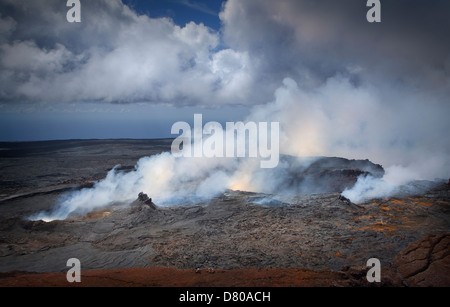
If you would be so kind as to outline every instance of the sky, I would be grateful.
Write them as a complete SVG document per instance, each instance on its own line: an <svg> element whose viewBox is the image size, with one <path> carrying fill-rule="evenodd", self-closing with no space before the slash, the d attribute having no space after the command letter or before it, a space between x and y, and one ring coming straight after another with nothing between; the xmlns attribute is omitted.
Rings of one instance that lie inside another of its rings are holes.
<svg viewBox="0 0 450 307"><path fill-rule="evenodd" d="M16 141L84 138L148 138L169 137L172 124L180 120L192 122L194 113L202 113L204 121L279 121L281 128L281 153L296 155L327 155L369 159L388 165L407 165L427 159L426 169L441 170L430 174L446 173L449 168L450 54L450 2L443 0L413 0L381 1L381 23L369 23L365 17L369 9L363 0L238 0L216 1L185 0L159 1L81 0L81 23L69 23L66 18L68 8L64 0L0 0L0 141Z"/></svg>
<svg viewBox="0 0 450 307"><path fill-rule="evenodd" d="M175 24L182 26L192 21L203 24L215 30L219 30L221 24L219 16L224 0L201 0L199 1L189 0L127 0L122 2L127 5L139 14L144 14L153 18L168 17L172 19Z"/></svg>
<svg viewBox="0 0 450 307"><path fill-rule="evenodd" d="M6 51L3 43L8 40L12 42L18 39L23 43L15 46L24 52L14 55L15 68L7 64L4 59L0 68L2 80L11 80L11 69L15 76L24 73L23 69L29 67L25 73L29 81L42 72L36 72L48 64L68 65L85 51L89 53L90 42L81 47L76 44L83 40L83 33L99 26L103 21L105 28L96 33L100 38L104 33L114 36L108 29L108 24L120 23L122 12L114 11L114 6L125 8L125 4L136 16L143 15L156 19L161 18L175 25L183 27L192 21L210 28L212 32L219 32L221 22L219 16L223 1L210 0L206 1L174 0L138 0L116 1L97 1L98 6L82 0L82 23L87 27L80 27L75 24L67 24L66 13L70 8L66 6L66 1L36 1L31 4L26 1L2 1L0 3L0 41L3 55L13 53L13 48ZM0 99L0 141L24 141L66 139L138 138L142 139L153 138L176 137L170 134L171 125L177 120L192 122L194 113L201 113L221 122L234 119L236 114L247 114L248 110L240 106L222 109L190 106L184 108L174 107L163 101L164 106L153 101L139 100L124 104L119 101L109 100L105 103L97 97L84 99L80 103L76 93L69 99L43 97L35 100L33 95L23 98L16 92L12 97L3 95ZM76 49L74 58L57 58L65 63L56 63L51 57L60 57L59 46L64 46L64 52L68 52L71 47ZM57 28L68 27L65 34L51 33L46 37L32 31L34 27L42 27L42 31L50 32ZM5 93L10 87L10 82L2 82L0 92ZM17 89L27 84L20 79L15 85ZM100 12L107 14L100 17L95 16ZM48 40L52 41L49 46L44 46ZM118 65L127 66L126 60ZM30 16L24 11L31 10ZM98 37L91 37L94 42ZM40 49L32 49L37 45ZM23 60L29 62L19 64ZM79 81L66 81L70 83Z"/></svg>

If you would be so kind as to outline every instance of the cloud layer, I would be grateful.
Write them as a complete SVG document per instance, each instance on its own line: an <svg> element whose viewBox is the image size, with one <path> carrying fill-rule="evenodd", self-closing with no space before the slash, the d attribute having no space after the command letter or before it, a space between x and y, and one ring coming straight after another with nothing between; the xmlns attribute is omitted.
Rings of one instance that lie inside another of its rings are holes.
<svg viewBox="0 0 450 307"><path fill-rule="evenodd" d="M179 105L188 104L203 104L242 103L249 77L246 68L248 59L245 55L230 49L217 50L220 39L218 33L201 24L189 23L182 27L175 25L170 19L162 18L156 19L137 14L117 0L86 1L82 3L82 22L70 24L65 19L67 9L62 1L53 0L29 1L8 1L2 0L0 6L1 17L0 22L0 79L2 83L0 98L3 102L14 101L75 102L90 101L119 102L123 103L136 102L170 103Z"/></svg>
<svg viewBox="0 0 450 307"><path fill-rule="evenodd" d="M137 14L119 0L82 1L82 23L72 23L65 21L67 9L64 1L52 0L26 1L0 0L0 79L2 83L0 102L30 101L77 102L81 101L132 102L141 101L182 105L261 104L272 100L273 93L287 76L303 86L316 87L337 75L347 76L355 85L366 83L382 87L403 87L407 90L426 91L431 90L442 97L449 95L450 43L447 38L450 23L445 12L449 12L450 6L446 1L402 0L382 3L382 23L370 24L365 19L367 8L364 1L350 0L343 2L325 0L227 1L220 16L223 25L219 32L192 22L180 27L167 18L153 18Z"/></svg>

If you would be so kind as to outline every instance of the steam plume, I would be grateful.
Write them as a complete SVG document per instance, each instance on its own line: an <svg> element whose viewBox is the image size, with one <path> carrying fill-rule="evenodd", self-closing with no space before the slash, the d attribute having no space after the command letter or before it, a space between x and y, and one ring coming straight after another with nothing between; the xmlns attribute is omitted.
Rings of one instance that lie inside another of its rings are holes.
<svg viewBox="0 0 450 307"><path fill-rule="evenodd" d="M300 88L293 79L285 79L282 86L275 92L275 101L255 108L247 120L257 121L276 121L281 123L280 153L299 157L314 156L341 156L347 158L367 158L383 165L387 169L384 178L360 177L354 187L342 193L356 203L371 198L388 196L398 191L399 187L415 179L431 179L447 176L449 167L449 142L436 142L436 136L445 135L445 126L447 114L424 106L415 97L405 92L406 102L386 103L378 92L370 88L356 87L346 78L336 77L313 91ZM31 219L63 219L73 212L85 213L96 208L115 203L126 203L132 201L140 191L144 191L157 201L159 205L167 206L198 201L208 199L228 189L270 193L296 193L309 190L281 188L285 185L288 172L293 166L282 160L277 168L265 171L259 168L259 161L252 158L241 159L219 158L185 158L175 157L168 152L159 155L140 159L133 171L125 174L114 169L91 189L85 189L66 196L52 212L38 214Z"/></svg>

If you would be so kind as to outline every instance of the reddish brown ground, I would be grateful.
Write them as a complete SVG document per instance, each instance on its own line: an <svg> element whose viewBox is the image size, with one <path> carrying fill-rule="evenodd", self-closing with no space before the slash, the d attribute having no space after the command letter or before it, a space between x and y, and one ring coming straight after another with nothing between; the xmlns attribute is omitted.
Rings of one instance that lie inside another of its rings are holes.
<svg viewBox="0 0 450 307"><path fill-rule="evenodd" d="M64 287L68 286L95 287L99 286L114 287L145 286L194 287L221 286L225 287L229 286L248 287L254 286L263 287L274 287L278 286L289 287L328 286L351 286L354 281L350 273L335 272L327 270L317 271L293 268L275 269L248 269L226 270L202 270L198 272L194 270L181 270L173 268L154 267L152 268L138 268L88 271L82 272L81 283L71 283L67 282L65 273L38 273L15 272L0 274L0 286L23 286ZM361 279L365 278L365 274L357 274Z"/></svg>
<svg viewBox="0 0 450 307"><path fill-rule="evenodd" d="M5 273L0 273L0 286L7 287L29 286L48 287L66 287L70 286L87 287L128 287L143 286L158 287L162 286L169 287L228 287L232 286L243 287L288 287L371 286L450 286L450 233L445 233L438 235L431 235L413 243L396 257L391 265L382 268L381 277L381 283L369 283L366 279L367 268L345 268L341 271L321 270L313 270L298 268L280 268L221 270L183 270L172 268L158 267L84 271L81 275L81 283L67 283L66 273L33 273L16 271Z"/></svg>

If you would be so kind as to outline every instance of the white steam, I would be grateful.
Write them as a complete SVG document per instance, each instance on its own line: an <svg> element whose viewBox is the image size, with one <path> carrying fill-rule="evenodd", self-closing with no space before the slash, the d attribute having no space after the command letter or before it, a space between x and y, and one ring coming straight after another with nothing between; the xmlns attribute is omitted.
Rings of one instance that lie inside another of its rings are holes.
<svg viewBox="0 0 450 307"><path fill-rule="evenodd" d="M360 177L354 187L345 191L343 195L355 202L392 195L403 185L413 180L419 180L449 177L450 163L448 133L448 116L450 108L439 100L405 91L394 91L387 88L383 91L363 86L355 86L347 78L335 77L314 90L301 88L293 79L285 79L282 86L275 92L275 100L271 103L255 107L248 119L255 122L280 122L280 153L299 157L314 156L338 156L350 159L367 159L383 165L386 171L384 178ZM208 199L228 189L270 193L290 192L281 190L291 165L281 161L276 169L261 170L258 159L208 158L189 158L175 157L168 152L158 155L140 159L134 171L128 173L118 172L114 169L91 189L84 189L66 196L53 211L39 214L30 219L64 219L72 212L85 213L97 208L115 203L127 203L135 199L139 192L146 192L159 205L166 206ZM433 109L432 104L441 106Z"/></svg>
<svg viewBox="0 0 450 307"><path fill-rule="evenodd" d="M388 197L394 195L399 192L400 187L407 184L412 180L418 176L410 169L395 165L386 169L386 172L383 178L375 178L371 176L360 176L354 186L350 189L343 191L342 195L357 203L366 201L370 199L382 197Z"/></svg>
<svg viewBox="0 0 450 307"><path fill-rule="evenodd" d="M181 202L187 203L209 198L225 190L230 179L227 174L237 161L220 159L178 158L169 153L164 153L154 156L141 158L136 165L135 170L127 173L119 172L115 168L110 171L105 179L95 184L94 188L86 188L64 196L58 205L51 212L42 212L29 219L49 221L65 219L72 213L84 214L100 207L120 203L129 203L137 198L138 193L143 191L156 200L160 206L177 204Z"/></svg>
<svg viewBox="0 0 450 307"><path fill-rule="evenodd" d="M253 115L256 119L275 120L282 122L283 132L280 146L282 153L298 156L337 156L358 159L368 159L373 162L382 164L386 171L383 178L376 178L369 176L361 176L353 188L347 190L342 194L354 202L361 202L373 198L392 196L400 191L414 193L418 191L414 185L408 184L415 180L434 180L438 178L448 178L450 174L450 143L446 132L449 128L448 115L450 111L450 105L441 99L423 93L419 94L407 88L391 88L387 86L381 90L362 85L355 86L346 78L337 76L329 79L324 85L317 88L300 88L293 79L284 79L284 86L277 90L274 102L255 111Z"/></svg>

